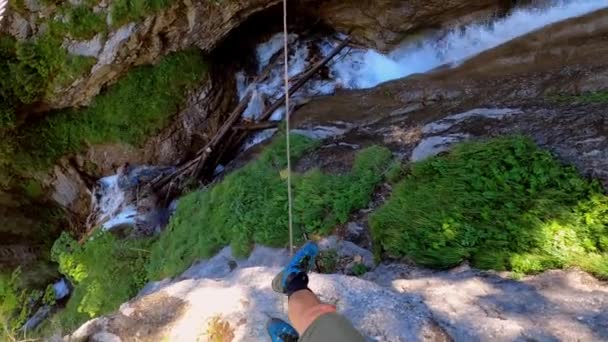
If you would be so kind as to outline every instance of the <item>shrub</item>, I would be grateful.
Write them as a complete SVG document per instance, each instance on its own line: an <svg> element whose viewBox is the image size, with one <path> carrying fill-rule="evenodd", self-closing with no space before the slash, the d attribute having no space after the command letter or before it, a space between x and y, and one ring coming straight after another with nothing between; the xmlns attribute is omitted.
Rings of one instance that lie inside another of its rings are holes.
<svg viewBox="0 0 608 342"><path fill-rule="evenodd" d="M487 269L516 271L522 273L533 273L552 268L575 265L604 278L608 277L608 199L597 182L588 182L581 178L573 167L563 166L547 152L538 149L529 139L521 137L506 137L485 142L463 143L447 155L436 157L413 165L411 174L397 186L390 200L369 218L376 246L397 257L409 257L419 264L440 268L450 267L469 259L474 266Z"/></svg>
<svg viewBox="0 0 608 342"><path fill-rule="evenodd" d="M18 269L11 274L4 274L0 273L0 336L5 340L15 335L20 327L26 322L28 316L31 312L28 306L28 301L29 295L27 290L21 288L19 281L20 270Z"/></svg>
<svg viewBox="0 0 608 342"><path fill-rule="evenodd" d="M151 280L177 275L198 259L210 257L222 247L231 244L235 256L247 256L254 243L277 247L284 246L288 239L287 196L285 179L281 175L286 164L284 139L279 138L253 162L229 175L220 183L206 190L193 192L181 199L176 213L152 250L148 273ZM293 175L294 209L294 223L297 228L295 238L300 237L302 231L315 234L327 234L335 224L346 221L352 211L367 204L376 185L382 178L383 171L390 158L390 151L379 147L371 147L359 152L352 171L344 175L329 175L316 170ZM296 158L315 146L315 141L293 134L292 155Z"/></svg>
<svg viewBox="0 0 608 342"><path fill-rule="evenodd" d="M150 241L146 239L118 239L109 233L101 232L92 237L89 241L82 246L64 232L55 243L51 251L52 259L58 263L60 271L74 284L74 291L65 309L57 315L62 327L69 330L74 328L90 318L110 312L118 308L120 304L134 296L146 283L145 269Z"/></svg>

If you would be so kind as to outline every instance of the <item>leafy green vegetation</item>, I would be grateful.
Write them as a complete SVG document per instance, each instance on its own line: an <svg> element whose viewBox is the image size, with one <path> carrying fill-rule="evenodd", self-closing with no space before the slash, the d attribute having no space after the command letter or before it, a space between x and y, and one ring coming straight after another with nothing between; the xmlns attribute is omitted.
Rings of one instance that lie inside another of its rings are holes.
<svg viewBox="0 0 608 342"><path fill-rule="evenodd" d="M110 11L112 20L112 26L116 28L121 26L129 22L136 22L157 11L166 8L172 4L171 0L114 0Z"/></svg>
<svg viewBox="0 0 608 342"><path fill-rule="evenodd" d="M469 259L474 266L485 269L510 270L521 273L534 273L550 268L578 266L602 278L608 278L608 199L597 182L589 182L581 178L573 167L563 166L547 152L538 149L530 139L520 137L507 137L489 141L461 144L447 155L433 158L413 165L407 178L396 187L390 200L369 218L376 245L393 257L407 257L420 264L440 268L450 267Z"/></svg>
<svg viewBox="0 0 608 342"><path fill-rule="evenodd" d="M12 337L17 334L17 329L25 323L30 312L28 302L30 295L27 290L23 289L19 283L19 278L20 270L18 269L11 274L4 274L0 273L0 337L3 340L8 340Z"/></svg>
<svg viewBox="0 0 608 342"><path fill-rule="evenodd" d="M170 118L183 102L187 90L199 82L205 73L206 66L199 50L189 50L167 56L158 65L138 67L130 72L116 84L94 99L88 108L66 110L46 116L43 120L22 129L19 147L15 154L14 163L21 170L37 170L47 168L59 157L68 153L78 152L85 144L120 142L131 144L139 144L148 136L165 126Z"/></svg>
<svg viewBox="0 0 608 342"><path fill-rule="evenodd" d="M279 138L253 162L229 175L221 182L208 189L191 193L181 199L178 208L166 230L162 233L158 242L152 249L148 273L151 280L177 275L198 259L210 257L222 247L231 244L235 256L246 256L254 243L277 247L284 246L288 238L287 229L287 198L284 169L286 165L284 139ZM391 155L387 148L371 147L359 152L351 172L343 175L325 174L318 170L293 175L294 207L294 222L297 227L296 238L302 230L312 234L328 234L335 224L346 222L350 213L355 209L363 207L367 204L376 185L381 179ZM313 140L293 134L292 155L297 158L317 144Z"/></svg>
<svg viewBox="0 0 608 342"><path fill-rule="evenodd" d="M68 2L58 10L62 18L51 22L52 28L56 34L70 37L77 40L87 40L92 38L99 33L106 33L108 29L106 22L106 13L103 11L96 13L87 5L72 5Z"/></svg>
<svg viewBox="0 0 608 342"><path fill-rule="evenodd" d="M368 267L364 264L360 263L356 263L352 268L351 271L353 275L358 277L362 276L369 271Z"/></svg>
<svg viewBox="0 0 608 342"><path fill-rule="evenodd" d="M74 291L65 309L58 314L57 318L64 329L71 330L90 318L116 310L120 304L134 296L146 284L145 264L148 258L150 240L144 239L119 239L108 233L102 232L94 236L83 246L65 233L56 241L52 249L52 259L58 263L60 271L75 285Z"/></svg>
<svg viewBox="0 0 608 342"><path fill-rule="evenodd" d="M0 95L3 104L0 110L2 126L0 128L5 128L14 124L14 109L19 106L33 103L51 92L56 85L57 80L63 80L76 77L73 73L82 72L81 68L89 59L79 56L71 56L61 46L61 38L48 33L28 41L17 42L11 37L4 36L0 37L0 57L2 61L0 65Z"/></svg>
<svg viewBox="0 0 608 342"><path fill-rule="evenodd" d="M339 257L337 251L334 249L329 249L325 250L321 250L317 258L317 262L321 268L319 272L327 274L335 273L338 265L338 259Z"/></svg>

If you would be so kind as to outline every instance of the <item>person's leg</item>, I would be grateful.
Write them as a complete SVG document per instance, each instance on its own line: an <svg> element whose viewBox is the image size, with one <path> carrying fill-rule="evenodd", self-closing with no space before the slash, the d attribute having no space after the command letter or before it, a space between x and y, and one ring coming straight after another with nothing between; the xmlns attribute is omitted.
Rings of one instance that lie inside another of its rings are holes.
<svg viewBox="0 0 608 342"><path fill-rule="evenodd" d="M294 293L289 297L288 308L288 315L293 327L302 335L312 323L319 317L324 314L337 312L334 306L322 303L314 293L309 290L301 290Z"/></svg>
<svg viewBox="0 0 608 342"><path fill-rule="evenodd" d="M363 337L357 332L349 321L337 314L334 306L322 303L319 299L308 287L308 274L311 270L318 252L318 247L313 243L309 242L296 253L286 268L275 277L272 283L272 287L275 291L288 296L288 314L293 327L301 334L300 341L329 341L333 342L348 341L364 341Z"/></svg>

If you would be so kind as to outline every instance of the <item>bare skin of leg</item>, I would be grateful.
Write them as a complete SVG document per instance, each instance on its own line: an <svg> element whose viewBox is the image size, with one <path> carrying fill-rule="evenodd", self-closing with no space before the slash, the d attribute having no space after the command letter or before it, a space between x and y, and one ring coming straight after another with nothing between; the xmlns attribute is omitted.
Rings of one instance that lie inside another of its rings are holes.
<svg viewBox="0 0 608 342"><path fill-rule="evenodd" d="M292 294L289 299L288 306L288 315L292 325L296 329L300 335L304 334L307 328L319 317L324 314L336 312L336 308L334 306L327 304L323 304L315 294L308 290L301 290Z"/></svg>

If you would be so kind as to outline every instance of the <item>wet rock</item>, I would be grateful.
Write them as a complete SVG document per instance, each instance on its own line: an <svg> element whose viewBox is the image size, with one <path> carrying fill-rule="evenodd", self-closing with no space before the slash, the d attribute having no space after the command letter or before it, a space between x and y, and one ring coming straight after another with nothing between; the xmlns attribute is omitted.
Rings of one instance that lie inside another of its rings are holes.
<svg viewBox="0 0 608 342"><path fill-rule="evenodd" d="M451 146L455 144L468 138L469 136L462 134L451 134L444 136L433 136L427 137L421 140L412 152L410 159L413 162L417 162L436 155L449 150Z"/></svg>
<svg viewBox="0 0 608 342"><path fill-rule="evenodd" d="M102 36L103 35L99 34L90 40L86 41L79 41L69 42L65 45L68 52L73 55L89 57L93 57L97 58L102 50Z"/></svg>
<svg viewBox="0 0 608 342"><path fill-rule="evenodd" d="M318 15L333 27L342 32L351 32L355 41L384 51L388 51L403 41L405 37L437 29L457 26L492 17L508 8L508 1L475 0L467 1L450 0L446 1L427 1L421 0L407 1L391 0L369 1L351 1L332 0L323 2L320 6Z"/></svg>
<svg viewBox="0 0 608 342"><path fill-rule="evenodd" d="M127 165L121 167L116 175L105 177L99 180L94 188L91 198L92 208L91 213L87 220L87 226L89 230L101 225L104 229L113 231L121 235L152 235L159 232L168 222L169 210L163 206L161 201L155 194L142 191L143 187L155 179L163 176L173 171L174 167L162 167L134 166Z"/></svg>
<svg viewBox="0 0 608 342"><path fill-rule="evenodd" d="M44 187L50 189L50 197L56 204L69 212L75 224L82 223L84 218L89 211L90 207L90 189L86 179L82 175L72 164L64 160L63 162L54 166L52 173L43 180Z"/></svg>

